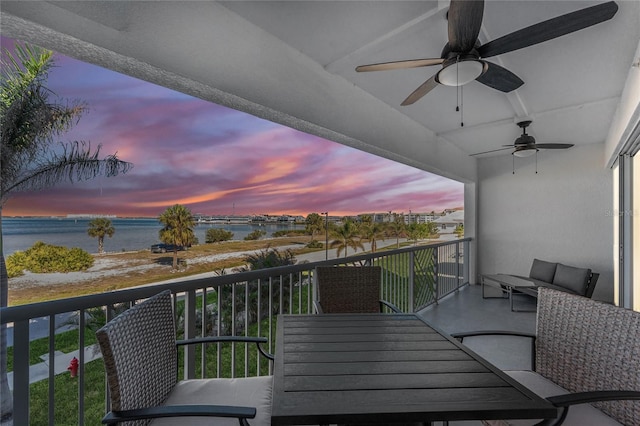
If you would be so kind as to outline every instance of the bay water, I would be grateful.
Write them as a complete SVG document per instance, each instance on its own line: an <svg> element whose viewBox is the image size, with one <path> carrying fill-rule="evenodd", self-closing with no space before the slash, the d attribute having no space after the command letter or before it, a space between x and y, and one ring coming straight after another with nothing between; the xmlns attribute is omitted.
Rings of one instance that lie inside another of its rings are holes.
<svg viewBox="0 0 640 426"><path fill-rule="evenodd" d="M51 218L33 217L26 218L10 217L2 217L3 248L4 255L8 256L18 250L23 251L32 246L35 242L40 241L50 244L68 247L78 247L90 253L97 253L98 247L97 238L89 237L87 233L90 218L71 218L55 217ZM162 226L156 218L110 218L115 231L113 237L104 237L104 251L109 252L114 252L147 249L153 244L160 243L159 232ZM267 231L266 237L271 237L273 233L280 230L297 229L304 229L304 225L286 224L243 224L217 223L213 224L198 224L195 228L195 233L200 243L204 243L206 239L206 231L211 228L219 228L227 230L233 233L233 240L243 240L248 234L257 229Z"/></svg>

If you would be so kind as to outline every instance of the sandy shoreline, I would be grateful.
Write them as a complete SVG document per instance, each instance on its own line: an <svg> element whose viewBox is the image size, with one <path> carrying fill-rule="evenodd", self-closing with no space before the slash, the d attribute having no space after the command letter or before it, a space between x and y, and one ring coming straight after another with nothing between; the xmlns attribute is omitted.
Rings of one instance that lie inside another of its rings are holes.
<svg viewBox="0 0 640 426"><path fill-rule="evenodd" d="M85 271L62 273L34 273L26 271L24 275L9 279L9 289L20 290L42 286L50 286L74 284L79 284L115 276L126 276L130 274L138 274L153 270L167 270L167 265L146 260L135 261L120 259L107 253L102 255L95 255L94 265ZM235 251L210 255L195 256L188 259L188 264L193 265L216 262L228 259L243 258L263 250L255 250ZM281 250L300 248L299 244L276 247ZM121 253L112 253L116 255Z"/></svg>

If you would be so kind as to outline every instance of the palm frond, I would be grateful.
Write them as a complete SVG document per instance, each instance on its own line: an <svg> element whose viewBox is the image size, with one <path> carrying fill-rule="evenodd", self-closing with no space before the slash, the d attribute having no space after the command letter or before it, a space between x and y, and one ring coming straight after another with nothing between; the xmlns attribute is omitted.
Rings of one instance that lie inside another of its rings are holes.
<svg viewBox="0 0 640 426"><path fill-rule="evenodd" d="M27 44L22 45L16 44L14 48L15 54L12 54L7 48L3 49L0 65L1 72L0 77L2 90L0 92L0 101L7 106L24 93L31 87L41 85L47 77L49 70L53 64L52 62L53 52L39 47Z"/></svg>
<svg viewBox="0 0 640 426"><path fill-rule="evenodd" d="M13 191L40 189L52 186L63 181L76 182L94 178L99 175L110 177L126 172L131 169L132 164L118 159L117 154L109 155L103 159L99 158L101 145L93 151L88 143L76 141L62 145L62 153L52 153L48 160L39 163L11 185L3 189L2 197Z"/></svg>

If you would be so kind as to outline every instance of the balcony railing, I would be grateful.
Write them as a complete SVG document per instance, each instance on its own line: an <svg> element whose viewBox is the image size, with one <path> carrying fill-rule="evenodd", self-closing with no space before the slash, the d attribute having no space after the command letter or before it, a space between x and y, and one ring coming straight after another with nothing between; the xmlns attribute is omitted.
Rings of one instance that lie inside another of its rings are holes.
<svg viewBox="0 0 640 426"><path fill-rule="evenodd" d="M268 351L274 352L276 319L278 314L311 314L315 290L314 269L320 265L380 265L383 269L381 296L407 312L417 311L470 282L468 258L470 238L456 241L391 250L336 259L177 282L139 287L100 294L13 307L3 308L0 313L1 324L13 324L13 350L9 357L12 372L10 376L14 401L14 424L31 424L38 415L37 424L55 424L60 411L69 424L94 424L108 410L109 404L101 360L91 361L94 356L100 358L95 346L94 331L126 308L165 289L170 289L173 293L179 339L211 335L258 335L269 338ZM255 347L237 343L226 349L219 344L193 346L183 349L180 356L180 373L184 378L207 377L237 377L270 374L272 366L259 356ZM49 361L57 358L58 323L61 316L67 317L65 330L77 330L77 341L79 370L74 387L75 395L61 394L59 378L68 374L59 375L54 361L48 362L48 377L43 379L39 390L31 389L30 371L34 362L30 360L30 348L33 340L32 329L44 324ZM104 404L99 413L88 409L89 404L95 409L95 393ZM69 407L78 414L69 413Z"/></svg>

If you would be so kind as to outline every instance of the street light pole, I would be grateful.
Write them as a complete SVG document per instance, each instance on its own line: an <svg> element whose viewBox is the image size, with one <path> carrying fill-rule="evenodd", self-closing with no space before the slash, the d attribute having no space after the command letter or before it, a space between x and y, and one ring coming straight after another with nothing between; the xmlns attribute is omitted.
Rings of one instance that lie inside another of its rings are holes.
<svg viewBox="0 0 640 426"><path fill-rule="evenodd" d="M326 215L325 216L325 260L328 260L328 212L324 212L320 214Z"/></svg>

